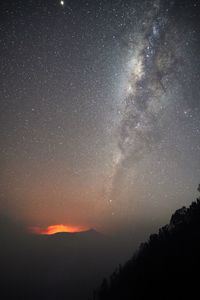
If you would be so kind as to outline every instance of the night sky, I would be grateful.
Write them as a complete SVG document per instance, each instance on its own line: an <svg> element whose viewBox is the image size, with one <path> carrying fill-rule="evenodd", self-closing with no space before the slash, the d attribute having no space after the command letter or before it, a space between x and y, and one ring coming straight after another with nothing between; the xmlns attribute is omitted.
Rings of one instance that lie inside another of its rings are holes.
<svg viewBox="0 0 200 300"><path fill-rule="evenodd" d="M0 212L22 221L28 226L44 227L54 224L63 224L84 226L104 231L117 230L141 223L164 224L175 209L190 203L196 195L195 191L200 179L200 28L199 23L200 1L110 1L100 0L82 1L30 0L6 1L2 0L0 6L0 83L0 154Z"/></svg>

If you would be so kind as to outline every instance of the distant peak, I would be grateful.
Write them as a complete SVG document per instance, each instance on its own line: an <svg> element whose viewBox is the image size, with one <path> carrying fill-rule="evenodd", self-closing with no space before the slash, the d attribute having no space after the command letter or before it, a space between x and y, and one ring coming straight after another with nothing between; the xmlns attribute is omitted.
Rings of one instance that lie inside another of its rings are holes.
<svg viewBox="0 0 200 300"><path fill-rule="evenodd" d="M88 228L84 226L79 226L60 224L55 224L57 225L52 225L45 228L35 227L31 227L30 229L32 233L42 235L53 235L59 233L76 233L88 231Z"/></svg>

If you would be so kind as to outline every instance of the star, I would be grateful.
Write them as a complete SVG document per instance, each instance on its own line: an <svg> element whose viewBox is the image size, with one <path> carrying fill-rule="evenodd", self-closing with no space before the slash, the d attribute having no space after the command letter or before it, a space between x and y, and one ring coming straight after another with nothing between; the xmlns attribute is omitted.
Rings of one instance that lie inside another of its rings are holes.
<svg viewBox="0 0 200 300"><path fill-rule="evenodd" d="M64 1L62 0L60 2L61 6L64 6Z"/></svg>

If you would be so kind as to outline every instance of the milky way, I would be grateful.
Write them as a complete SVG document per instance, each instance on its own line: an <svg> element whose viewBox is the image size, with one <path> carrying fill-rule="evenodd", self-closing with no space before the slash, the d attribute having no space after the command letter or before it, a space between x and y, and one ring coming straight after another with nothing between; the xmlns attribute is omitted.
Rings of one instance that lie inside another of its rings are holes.
<svg viewBox="0 0 200 300"><path fill-rule="evenodd" d="M162 1L154 1L151 6L151 10L145 11L137 24L132 24L133 30L128 36L128 57L124 97L122 98L123 108L122 117L118 129L119 140L118 145L119 149L113 163L113 169L112 180L109 197L112 201L116 198L118 202L119 186L122 190L129 168L135 168L135 164L151 151L155 150L165 137L168 129L163 129L162 118L169 105L175 109L175 103L172 93L179 84L184 84L179 79L180 73L185 70L182 67L184 53L178 50L182 45L181 37L178 38L178 44L174 43L173 36L177 29L174 23L171 24L170 15L173 8L174 2L165 3ZM188 39L185 35L183 39ZM123 205L127 205L125 200Z"/></svg>

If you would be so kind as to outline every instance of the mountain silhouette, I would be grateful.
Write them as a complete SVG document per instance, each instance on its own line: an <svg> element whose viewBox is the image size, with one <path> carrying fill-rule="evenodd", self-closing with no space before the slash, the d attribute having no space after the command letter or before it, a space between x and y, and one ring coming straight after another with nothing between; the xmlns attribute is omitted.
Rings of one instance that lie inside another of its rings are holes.
<svg viewBox="0 0 200 300"><path fill-rule="evenodd" d="M89 230L77 232L59 232L49 235L44 235L51 238L82 238L93 238L97 237L99 238L104 236L103 234L99 232L94 229L89 229ZM43 234L42 236L44 236Z"/></svg>
<svg viewBox="0 0 200 300"><path fill-rule="evenodd" d="M199 299L200 250L200 198L197 201L192 203L189 208L183 207L175 212L172 216L169 224L159 229L158 234L152 234L147 242L140 245L139 249L129 261L122 267L121 266L110 276L109 280L104 279L99 289L94 292L94 299L103 300L123 300L127 300L131 299L135 300L152 299L156 300L187 299Z"/></svg>

